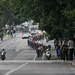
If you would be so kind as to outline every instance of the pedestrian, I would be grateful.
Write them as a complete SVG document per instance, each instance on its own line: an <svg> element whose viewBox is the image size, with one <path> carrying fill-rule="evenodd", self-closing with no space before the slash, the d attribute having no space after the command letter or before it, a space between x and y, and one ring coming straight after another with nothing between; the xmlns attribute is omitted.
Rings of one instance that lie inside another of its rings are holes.
<svg viewBox="0 0 75 75"><path fill-rule="evenodd" d="M72 61L73 60L74 48L74 43L71 37L69 41L68 40L68 44L70 51L70 60Z"/></svg>
<svg viewBox="0 0 75 75"><path fill-rule="evenodd" d="M74 61L75 59L75 33L73 37L74 45Z"/></svg>
<svg viewBox="0 0 75 75"><path fill-rule="evenodd" d="M3 31L1 34L1 41L3 41Z"/></svg>
<svg viewBox="0 0 75 75"><path fill-rule="evenodd" d="M56 52L57 50L57 56L59 59L58 51L59 53L60 48L60 44L58 44L57 47Z"/></svg>
<svg viewBox="0 0 75 75"><path fill-rule="evenodd" d="M13 38L13 30L11 30L11 35Z"/></svg>
<svg viewBox="0 0 75 75"><path fill-rule="evenodd" d="M9 30L7 30L7 33L9 37Z"/></svg>
<svg viewBox="0 0 75 75"><path fill-rule="evenodd" d="M63 60L66 61L67 60L68 62L68 48L66 47L68 47L66 43L65 42L62 46L63 52L62 56L63 54Z"/></svg>

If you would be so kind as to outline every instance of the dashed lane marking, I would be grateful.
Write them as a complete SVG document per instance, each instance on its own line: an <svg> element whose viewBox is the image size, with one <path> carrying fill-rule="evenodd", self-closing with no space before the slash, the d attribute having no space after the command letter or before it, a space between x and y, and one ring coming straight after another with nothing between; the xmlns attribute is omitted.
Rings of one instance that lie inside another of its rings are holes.
<svg viewBox="0 0 75 75"><path fill-rule="evenodd" d="M6 45L2 47L1 50L6 47Z"/></svg>
<svg viewBox="0 0 75 75"><path fill-rule="evenodd" d="M16 60L20 55L22 50L24 49L25 45L25 43L19 53L13 60Z"/></svg>
<svg viewBox="0 0 75 75"><path fill-rule="evenodd" d="M7 50L9 50L12 46L11 44Z"/></svg>
<svg viewBox="0 0 75 75"><path fill-rule="evenodd" d="M45 54L46 53L43 53L42 60L44 60Z"/></svg>
<svg viewBox="0 0 75 75"><path fill-rule="evenodd" d="M33 60L35 60L37 56L37 54L35 54L35 56Z"/></svg>

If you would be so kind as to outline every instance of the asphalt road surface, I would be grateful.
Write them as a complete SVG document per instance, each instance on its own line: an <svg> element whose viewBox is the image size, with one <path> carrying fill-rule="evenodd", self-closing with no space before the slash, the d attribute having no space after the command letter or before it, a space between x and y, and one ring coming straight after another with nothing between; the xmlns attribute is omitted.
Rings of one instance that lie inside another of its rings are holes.
<svg viewBox="0 0 75 75"><path fill-rule="evenodd" d="M33 49L27 45L27 39L22 39L22 33L16 33L16 37L12 38L10 38L0 43L0 49L4 48L6 51L6 60L4 61L3 62L0 58L0 75L75 75L75 66L67 64L65 63L67 62L62 62L62 61L57 59L56 52L54 48L53 41L53 40L50 42L51 46L51 51L52 55L51 60L47 60L45 57L45 54L43 54L43 56L39 58L37 58L36 52L37 51Z"/></svg>

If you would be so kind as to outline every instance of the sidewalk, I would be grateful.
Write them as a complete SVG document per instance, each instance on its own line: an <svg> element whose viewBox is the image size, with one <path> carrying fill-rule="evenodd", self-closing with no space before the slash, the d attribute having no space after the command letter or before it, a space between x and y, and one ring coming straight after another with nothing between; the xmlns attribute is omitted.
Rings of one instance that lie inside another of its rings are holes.
<svg viewBox="0 0 75 75"><path fill-rule="evenodd" d="M1 41L1 40L0 38L0 43L6 40L10 38L11 37L7 35L3 37L3 41Z"/></svg>

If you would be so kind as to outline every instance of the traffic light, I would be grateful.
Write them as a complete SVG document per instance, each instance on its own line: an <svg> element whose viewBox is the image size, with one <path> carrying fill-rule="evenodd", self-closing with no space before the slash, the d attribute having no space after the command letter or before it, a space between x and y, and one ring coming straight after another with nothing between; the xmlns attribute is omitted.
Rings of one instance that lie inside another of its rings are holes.
<svg viewBox="0 0 75 75"><path fill-rule="evenodd" d="M10 20L7 21L10 22Z"/></svg>

